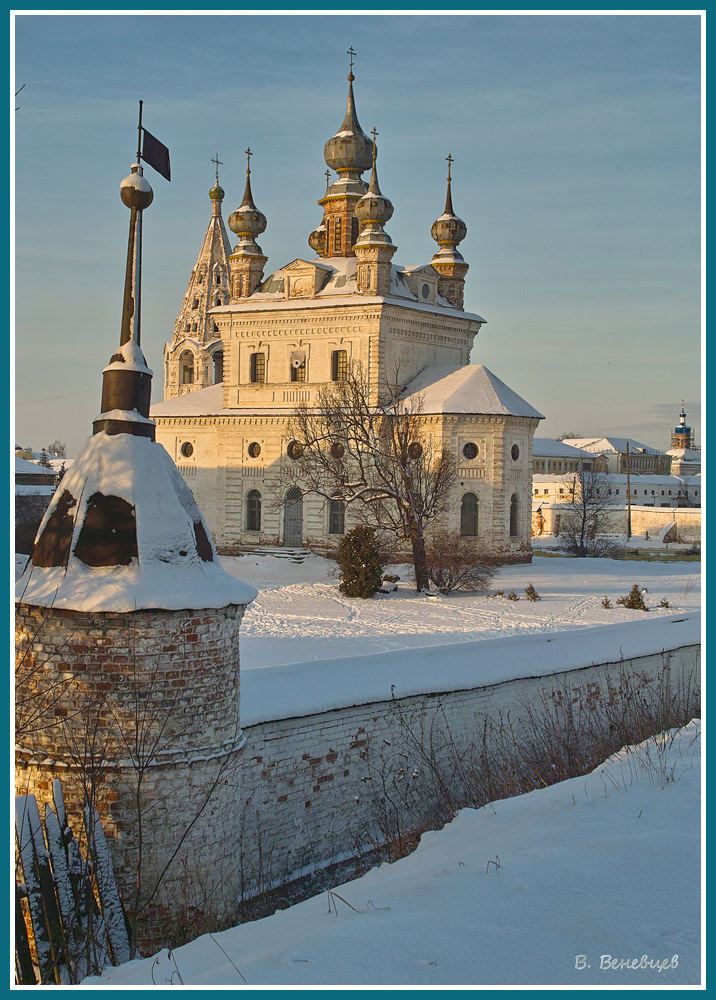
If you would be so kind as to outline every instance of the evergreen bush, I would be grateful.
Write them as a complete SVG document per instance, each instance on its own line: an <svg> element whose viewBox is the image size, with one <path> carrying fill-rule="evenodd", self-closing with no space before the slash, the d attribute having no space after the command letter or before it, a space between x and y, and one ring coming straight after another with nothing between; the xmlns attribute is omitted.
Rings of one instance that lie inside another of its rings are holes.
<svg viewBox="0 0 716 1000"><path fill-rule="evenodd" d="M348 597L370 598L378 591L382 584L383 568L381 560L380 546L373 528L363 525L358 525L346 534L338 546L337 557L341 579L339 590Z"/></svg>
<svg viewBox="0 0 716 1000"><path fill-rule="evenodd" d="M528 601L533 602L541 600L541 596L530 582L525 589L525 597Z"/></svg>
<svg viewBox="0 0 716 1000"><path fill-rule="evenodd" d="M634 583L629 594L617 599L617 604L630 609L645 611L649 610L644 600L643 594L639 588L638 584Z"/></svg>

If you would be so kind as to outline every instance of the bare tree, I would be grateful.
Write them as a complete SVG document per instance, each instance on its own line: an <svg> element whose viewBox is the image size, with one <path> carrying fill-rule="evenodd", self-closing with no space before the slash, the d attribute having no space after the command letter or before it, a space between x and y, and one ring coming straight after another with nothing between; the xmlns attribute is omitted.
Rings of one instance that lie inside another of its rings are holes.
<svg viewBox="0 0 716 1000"><path fill-rule="evenodd" d="M400 542L411 542L417 590L429 588L425 550L425 531L430 522L445 510L455 474L455 461L448 451L435 446L427 433L420 400L404 401L397 390L386 387L375 405L372 401L371 388L364 368L358 363L350 366L345 379L319 391L316 406L300 404L294 412L289 427L289 457L293 459L285 468L284 477L303 491L359 508L364 522L393 533Z"/></svg>
<svg viewBox="0 0 716 1000"><path fill-rule="evenodd" d="M66 458L66 444L63 442L57 439L47 446L47 451L51 457L55 457Z"/></svg>
<svg viewBox="0 0 716 1000"><path fill-rule="evenodd" d="M619 499L614 492L612 479L605 473L584 470L566 475L563 480L570 490L570 502L560 506L560 535L564 538L566 550L579 557L601 554L607 547L604 539L597 537L605 531L607 513L615 508Z"/></svg>

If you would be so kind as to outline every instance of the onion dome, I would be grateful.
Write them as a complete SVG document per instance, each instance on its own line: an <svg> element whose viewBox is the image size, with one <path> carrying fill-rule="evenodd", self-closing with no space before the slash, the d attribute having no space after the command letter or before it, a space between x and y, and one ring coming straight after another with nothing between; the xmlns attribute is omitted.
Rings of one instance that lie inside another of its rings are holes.
<svg viewBox="0 0 716 1000"><path fill-rule="evenodd" d="M326 245L326 240L327 232L325 224L322 223L309 235L308 240L309 245L317 254L321 255L325 251Z"/></svg>
<svg viewBox="0 0 716 1000"><path fill-rule="evenodd" d="M371 142L362 130L357 118L353 90L354 75L351 70L348 76L349 88L346 113L339 131L326 142L324 149L324 158L329 168L336 170L339 174L357 178L360 173L371 166Z"/></svg>
<svg viewBox="0 0 716 1000"><path fill-rule="evenodd" d="M218 152L211 161L215 164L216 172L216 179L215 184L210 191L209 194L210 199L214 202L223 201L225 193L219 182L219 167L222 163L218 158Z"/></svg>
<svg viewBox="0 0 716 1000"><path fill-rule="evenodd" d="M448 164L447 193L444 212L433 224L431 231L432 238L439 244L440 248L436 256L451 256L462 260L462 255L456 250L457 246L465 237L467 233L467 227L463 220L456 216L453 209L451 194L451 164L454 160L449 154L447 158Z"/></svg>
<svg viewBox="0 0 716 1000"><path fill-rule="evenodd" d="M392 217L394 209L392 203L381 193L378 182L376 165L377 149L375 138L378 134L374 127L372 131L373 136L372 155L372 170L370 183L367 192L358 202L355 208L355 214L361 224L362 228L358 242L374 242L391 243L390 238L382 229L383 225Z"/></svg>
<svg viewBox="0 0 716 1000"><path fill-rule="evenodd" d="M239 244L238 249L249 244L255 245L254 238L265 231L267 223L266 216L258 210L254 203L250 183L250 158L252 154L250 148L246 150L247 158L246 184L242 202L238 209L229 216L228 223L229 227L239 238Z"/></svg>

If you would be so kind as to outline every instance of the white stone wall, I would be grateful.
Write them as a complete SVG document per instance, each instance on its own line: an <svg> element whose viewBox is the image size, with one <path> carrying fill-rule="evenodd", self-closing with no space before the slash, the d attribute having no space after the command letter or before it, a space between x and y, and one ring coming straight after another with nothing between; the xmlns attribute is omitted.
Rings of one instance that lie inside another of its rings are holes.
<svg viewBox="0 0 716 1000"><path fill-rule="evenodd" d="M449 774L452 763L469 758L469 747L480 744L485 719L510 718L517 727L529 728L527 712L571 710L576 716L604 712L606 704L624 687L626 678L647 697L661 686L675 692L683 684L699 684L700 646L688 646L662 653L539 677L529 677L474 689L354 706L310 716L269 721L246 728L247 742L235 780L243 891L248 895L371 847L429 821L439 792L433 787L430 757ZM461 795L458 768L450 791L457 798Z"/></svg>

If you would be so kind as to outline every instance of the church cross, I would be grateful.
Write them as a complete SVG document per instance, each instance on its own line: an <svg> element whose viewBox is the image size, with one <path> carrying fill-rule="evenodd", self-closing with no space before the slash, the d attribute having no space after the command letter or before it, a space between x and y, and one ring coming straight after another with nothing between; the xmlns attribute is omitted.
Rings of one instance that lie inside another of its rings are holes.
<svg viewBox="0 0 716 1000"><path fill-rule="evenodd" d="M245 150L245 154L247 155L247 174L251 173L250 172L250 159L253 154L252 153L249 146L248 148L247 146L247 150Z"/></svg>
<svg viewBox="0 0 716 1000"><path fill-rule="evenodd" d="M353 70L353 64L354 56L357 54L351 45L347 53L350 57L350 69L351 75Z"/></svg>
<svg viewBox="0 0 716 1000"><path fill-rule="evenodd" d="M454 160L450 153L446 158L446 159L448 163L448 182L450 182L451 178L451 165Z"/></svg>
<svg viewBox="0 0 716 1000"><path fill-rule="evenodd" d="M216 171L216 183L219 184L219 166L224 164L219 160L218 155L218 151L214 157L209 161L215 164Z"/></svg>

